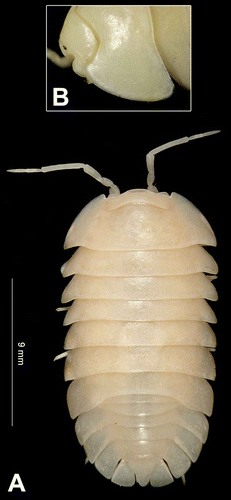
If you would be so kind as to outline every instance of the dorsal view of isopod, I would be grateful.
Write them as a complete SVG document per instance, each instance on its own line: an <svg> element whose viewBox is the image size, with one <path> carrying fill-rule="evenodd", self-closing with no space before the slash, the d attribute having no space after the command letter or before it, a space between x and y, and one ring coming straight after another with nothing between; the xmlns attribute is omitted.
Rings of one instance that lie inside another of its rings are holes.
<svg viewBox="0 0 231 500"><path fill-rule="evenodd" d="M168 485L178 478L185 480L185 474L198 457L208 436L208 419L213 409L213 391L208 380L215 380L215 366L212 354L216 346L215 335L210 325L216 322L216 316L207 301L217 301L217 294L213 281L218 271L216 262L203 246L216 246L216 238L209 223L197 208L184 197L176 193L159 192L154 185L154 160L157 153L174 146L218 132L214 131L179 139L155 148L147 156L147 189L133 189L120 194L119 188L109 179L101 176L94 168L84 164L55 165L38 169L17 169L12 172L47 172L64 169L81 169L109 188L109 196L100 195L85 206L73 222L66 236L65 248L78 247L70 259L61 268L64 277L72 277L62 295L63 310L67 310L63 324L69 327L65 341L65 352L56 358L65 357L65 380L71 382L66 396L71 419L76 419L75 429L79 443L83 445L87 458L103 476L120 486L131 487L137 482L143 487L150 483L154 488Z"/></svg>
<svg viewBox="0 0 231 500"><path fill-rule="evenodd" d="M92 83L107 92L126 99L141 101L158 101L170 97L174 90L174 80L186 89L190 89L191 73L190 54L190 5L184 6L72 6L67 15L60 34L59 45L63 55L62 57L49 48L47 52L48 59L63 68L71 66L76 74L87 79L87 83Z"/></svg>

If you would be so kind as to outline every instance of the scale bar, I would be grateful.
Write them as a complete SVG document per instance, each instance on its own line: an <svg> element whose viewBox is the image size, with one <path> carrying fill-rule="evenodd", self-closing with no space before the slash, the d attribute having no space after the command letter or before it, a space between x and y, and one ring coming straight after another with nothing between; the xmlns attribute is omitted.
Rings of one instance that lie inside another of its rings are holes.
<svg viewBox="0 0 231 500"><path fill-rule="evenodd" d="M13 353L14 329L14 323L13 319L14 311L14 285L13 278L11 278L11 427L13 427L14 423L14 373L14 365L13 361L14 361Z"/></svg>

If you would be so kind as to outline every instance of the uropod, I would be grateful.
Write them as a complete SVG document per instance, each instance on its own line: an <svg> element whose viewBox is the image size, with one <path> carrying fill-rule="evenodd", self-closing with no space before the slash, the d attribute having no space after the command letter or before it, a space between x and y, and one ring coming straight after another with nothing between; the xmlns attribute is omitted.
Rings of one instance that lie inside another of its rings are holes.
<svg viewBox="0 0 231 500"><path fill-rule="evenodd" d="M170 97L174 89L173 79L185 88L190 90L190 5L184 6L72 6L69 11L60 34L59 44L64 57L60 57L57 53L52 50L48 49L47 55L49 59L59 66L64 68L72 65L74 72L107 92L126 99L144 101L158 101Z"/></svg>
<svg viewBox="0 0 231 500"><path fill-rule="evenodd" d="M65 352L55 358L65 357L65 380L71 381L66 395L70 416L76 420L75 427L78 440L85 450L87 458L102 475L121 486L132 486L136 481L142 486L150 485L158 487L170 484L177 478L183 479L192 462L197 460L208 434L208 420L213 408L213 392L208 380L215 380L215 366L212 354L216 346L215 335L210 325L216 322L216 316L206 300L217 301L217 292L212 282L218 271L216 262L203 246L216 246L215 235L207 220L193 204L177 193L158 192L154 184L154 160L157 153L173 146L219 132L213 131L173 141L151 150L147 157L147 189L133 189L121 194L118 187L109 179L101 176L94 168L84 164L55 165L38 169L14 169L13 172L46 172L64 169L82 169L110 189L109 196L100 195L85 206L73 222L66 236L64 248L79 247L61 269L64 277L72 277L62 295L62 302L68 306L59 309L66 310L64 322L69 328L65 341Z"/></svg>

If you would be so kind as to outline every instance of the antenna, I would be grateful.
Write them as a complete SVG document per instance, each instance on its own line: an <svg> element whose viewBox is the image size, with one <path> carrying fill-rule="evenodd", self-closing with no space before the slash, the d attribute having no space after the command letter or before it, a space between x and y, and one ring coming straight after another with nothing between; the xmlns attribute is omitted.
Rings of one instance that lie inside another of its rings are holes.
<svg viewBox="0 0 231 500"><path fill-rule="evenodd" d="M71 169L83 169L85 173L91 176L103 185L109 188L109 193L115 195L121 194L119 188L109 179L100 175L99 172L89 165L80 163L75 163L71 164L60 164L38 168L18 169L10 169L6 172L17 173L41 173L39 172L45 173L53 171Z"/></svg>
<svg viewBox="0 0 231 500"><path fill-rule="evenodd" d="M189 136L182 137L182 138L171 141L153 149L146 156L146 161L148 173L147 180L147 189L156 192L157 190L154 185L155 175L154 165L155 157L156 154L172 147L189 142L189 141L201 138L215 134L219 133L221 131L219 130L214 130L212 131L211 131L194 135L187 137Z"/></svg>

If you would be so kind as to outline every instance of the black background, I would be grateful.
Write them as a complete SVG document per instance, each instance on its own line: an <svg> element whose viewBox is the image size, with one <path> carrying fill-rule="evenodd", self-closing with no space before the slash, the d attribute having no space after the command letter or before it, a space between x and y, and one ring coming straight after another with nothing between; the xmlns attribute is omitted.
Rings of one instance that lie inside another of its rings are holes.
<svg viewBox="0 0 231 500"><path fill-rule="evenodd" d="M68 499L79 495L118 494L127 499L140 495L144 498L169 498L174 493L180 498L218 493L227 476L226 454L228 421L224 421L228 395L224 387L230 384L228 365L225 360L229 345L225 282L229 271L225 261L230 222L229 188L227 147L229 106L224 79L221 75L225 59L225 31L220 31L223 18L219 10L192 4L193 75L192 112L177 111L166 101L155 108L146 104L133 103L105 94L99 89L82 81L70 70L50 69L52 85L68 87L70 78L70 94L75 93L74 81L82 104L89 98L88 112L46 112L46 41L45 32L46 12L45 5L39 4L29 14L27 6L15 4L12 28L14 34L8 71L9 87L3 149L6 153L1 166L2 235L4 288L2 312L3 324L2 349L5 365L2 387L8 391L4 411L6 420L2 439L7 436L3 460L6 467L1 486L6 497L20 499L62 496ZM218 240L218 247L211 250L219 265L220 273L216 284L219 294L219 302L213 306L219 320L215 328L218 340L218 347L215 357L217 368L217 381L212 384L215 392L215 407L210 422L209 437L198 460L186 475L186 487L178 480L168 487L156 489L149 487L120 488L101 476L91 464L84 465L85 455L75 436L74 425L69 416L66 404L66 384L63 379L63 360L53 363L53 358L63 350L63 342L66 331L62 326L63 313L56 312L65 282L58 270L71 254L62 250L65 234L76 215L91 199L109 191L81 171L58 172L49 174L18 175L6 173L6 169L36 167L58 163L79 162L88 163L117 184L121 191L139 187L146 188L145 154L156 146L177 138L214 129L222 129L220 134L189 143L161 153L156 159L156 183L159 191L178 192L194 203L211 223ZM14 281L14 427L10 426L10 284L12 277ZM26 489L25 494L16 489L11 493L7 492L14 473L19 473ZM17 366L17 342L26 342L23 367ZM219 38L215 27L220 27Z"/></svg>

